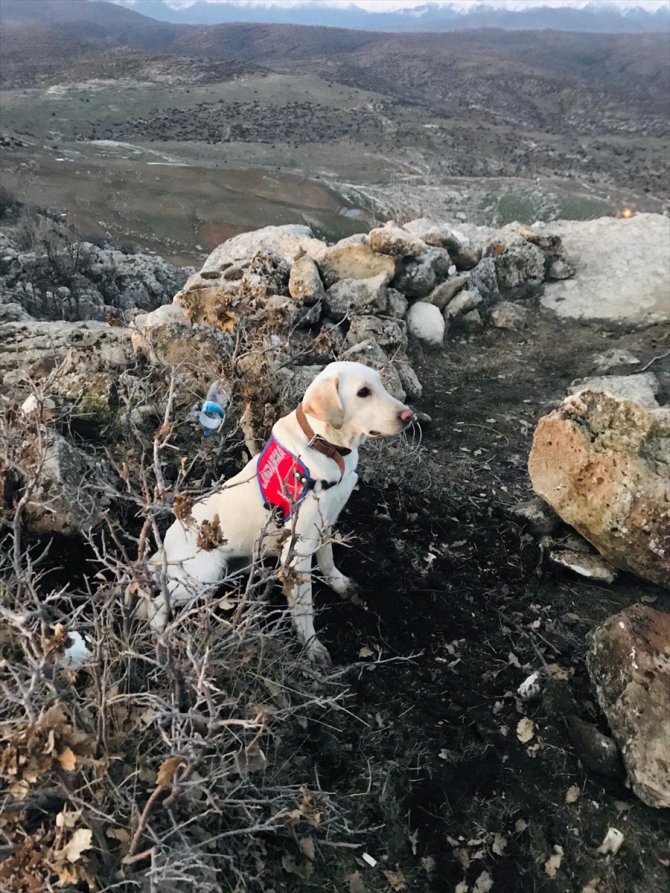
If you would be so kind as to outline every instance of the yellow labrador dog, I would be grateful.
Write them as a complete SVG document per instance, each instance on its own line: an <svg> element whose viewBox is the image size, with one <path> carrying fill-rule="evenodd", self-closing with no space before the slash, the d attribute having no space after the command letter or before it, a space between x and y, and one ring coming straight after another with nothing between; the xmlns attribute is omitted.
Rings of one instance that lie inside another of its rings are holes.
<svg viewBox="0 0 670 893"><path fill-rule="evenodd" d="M313 662L328 663L328 650L317 640L313 619L311 573L313 555L327 584L338 594L345 595L355 587L353 581L341 573L334 564L330 533L357 482L358 446L364 438L399 434L414 420L413 412L385 390L378 372L357 362L336 362L327 366L310 384L299 407L274 425L271 439L259 456L252 458L242 471L225 483L219 491L195 504L189 521L176 520L165 534L163 549L150 560L154 572L166 571L169 602L179 604L214 586L224 577L229 559L249 558L261 551L281 554L284 586L296 631ZM165 596L160 594L150 606L149 618L156 631L164 629L168 614Z"/></svg>

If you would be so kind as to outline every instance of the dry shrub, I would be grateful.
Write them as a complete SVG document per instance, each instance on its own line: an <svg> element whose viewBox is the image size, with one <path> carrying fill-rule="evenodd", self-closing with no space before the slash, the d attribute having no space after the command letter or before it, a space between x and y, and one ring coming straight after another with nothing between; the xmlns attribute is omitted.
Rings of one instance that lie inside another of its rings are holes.
<svg viewBox="0 0 670 893"><path fill-rule="evenodd" d="M276 569L259 559L226 580L220 588L183 608L159 638L126 604L126 591L139 596L149 577L146 558L173 516L167 506L176 495L178 512L190 505L183 462L175 470L169 425L173 393L170 386L163 423L143 454L151 459L123 474L116 514L105 513L103 527L88 536L50 541L30 536L23 521L24 494L37 491L39 482L24 481L13 497L13 514L7 514L0 550L0 887L10 893L60 890L69 885L80 890L147 890L154 891L220 889L224 876L233 890L261 889L265 846L285 838L289 852L300 834L351 839L352 831L336 798L318 787L307 762L295 760L295 751L308 723L331 721L347 697L343 669L325 676L312 670L300 652L283 606L273 609L261 598L276 577ZM76 666L67 664L68 648L83 635L90 654Z"/></svg>

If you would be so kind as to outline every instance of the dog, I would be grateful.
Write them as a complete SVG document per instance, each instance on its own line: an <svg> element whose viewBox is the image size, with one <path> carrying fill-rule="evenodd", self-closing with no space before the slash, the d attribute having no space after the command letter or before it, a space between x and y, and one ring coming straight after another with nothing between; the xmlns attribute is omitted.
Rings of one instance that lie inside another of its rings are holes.
<svg viewBox="0 0 670 893"><path fill-rule="evenodd" d="M170 604L179 604L221 581L231 559L249 559L263 552L281 556L281 576L295 628L311 662L329 664L329 653L315 634L312 600L311 572L314 555L326 584L343 597L355 591L355 583L337 569L333 559L331 532L357 483L358 447L365 438L398 435L415 420L411 409L386 392L378 372L362 364L342 361L331 363L311 382L298 408L275 423L267 447L216 492L193 505L189 520L176 520L165 534L162 548L149 562L155 577L163 570ZM149 606L149 620L156 631L163 631L168 619L167 598L162 593Z"/></svg>

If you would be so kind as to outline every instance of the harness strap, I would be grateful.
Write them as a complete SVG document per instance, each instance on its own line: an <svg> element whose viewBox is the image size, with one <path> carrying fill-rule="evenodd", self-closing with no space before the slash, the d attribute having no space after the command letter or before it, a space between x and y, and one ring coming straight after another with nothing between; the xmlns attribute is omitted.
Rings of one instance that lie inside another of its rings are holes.
<svg viewBox="0 0 670 893"><path fill-rule="evenodd" d="M328 457L336 463L340 472L340 479L344 476L345 470L344 456L349 455L351 450L331 443L321 436L315 433L308 421L301 402L296 409L296 418L303 432L309 440L308 446Z"/></svg>

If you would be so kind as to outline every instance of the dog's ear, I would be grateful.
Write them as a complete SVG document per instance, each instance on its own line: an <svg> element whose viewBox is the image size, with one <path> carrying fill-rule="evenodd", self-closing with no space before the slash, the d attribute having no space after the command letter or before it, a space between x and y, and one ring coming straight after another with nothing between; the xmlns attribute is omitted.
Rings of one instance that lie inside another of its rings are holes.
<svg viewBox="0 0 670 893"><path fill-rule="evenodd" d="M344 408L339 393L339 375L315 380L307 389L303 402L303 408L305 413L338 429L342 427L344 420Z"/></svg>

